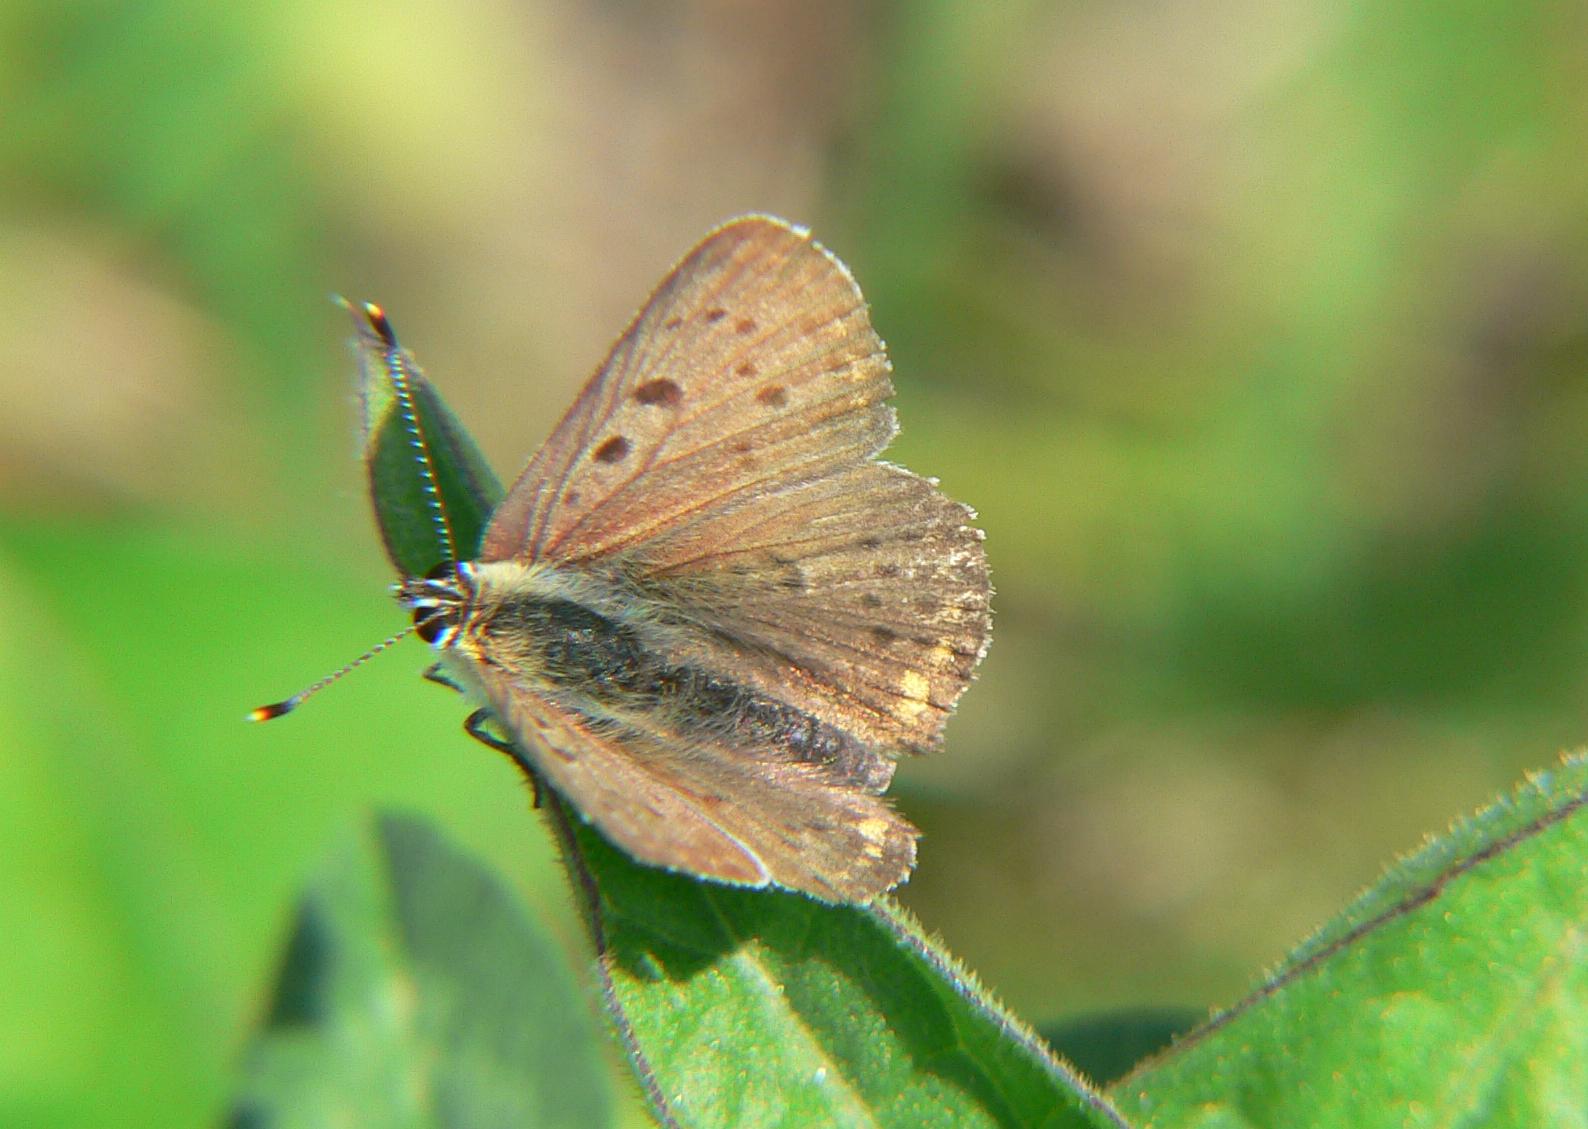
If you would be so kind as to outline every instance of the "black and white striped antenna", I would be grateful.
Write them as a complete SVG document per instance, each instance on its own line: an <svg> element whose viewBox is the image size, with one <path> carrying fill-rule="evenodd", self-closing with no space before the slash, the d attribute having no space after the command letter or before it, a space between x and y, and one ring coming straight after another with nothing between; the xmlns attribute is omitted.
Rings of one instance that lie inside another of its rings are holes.
<svg viewBox="0 0 1588 1129"><path fill-rule="evenodd" d="M399 344L383 308L373 302L353 303L337 294L332 300L353 315L361 338L378 348L383 369L397 399L400 412L420 469L421 482L438 536L446 554L444 563L456 565L455 542L440 491L429 444L415 406L410 360ZM268 721L290 713L311 697L396 644L416 629L410 625L287 699L255 708L247 716L250 721Z"/></svg>

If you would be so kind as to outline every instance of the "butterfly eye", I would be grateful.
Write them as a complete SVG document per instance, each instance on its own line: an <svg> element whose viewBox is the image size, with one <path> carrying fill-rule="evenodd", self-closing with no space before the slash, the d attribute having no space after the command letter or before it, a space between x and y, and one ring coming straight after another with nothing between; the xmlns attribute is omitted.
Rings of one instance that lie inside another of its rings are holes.
<svg viewBox="0 0 1588 1129"><path fill-rule="evenodd" d="M455 610L444 606L422 605L414 608L414 624L416 633L425 643L433 645L445 633L451 630L456 624Z"/></svg>
<svg viewBox="0 0 1588 1129"><path fill-rule="evenodd" d="M445 560L427 572L423 578L404 580L397 585L396 592L399 601L412 612L415 633L428 644L445 647L450 645L470 599L469 566Z"/></svg>

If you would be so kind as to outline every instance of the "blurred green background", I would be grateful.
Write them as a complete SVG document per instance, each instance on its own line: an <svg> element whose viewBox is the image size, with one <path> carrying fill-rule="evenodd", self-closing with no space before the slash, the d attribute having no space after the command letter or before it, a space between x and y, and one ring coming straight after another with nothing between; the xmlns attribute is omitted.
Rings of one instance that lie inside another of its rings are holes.
<svg viewBox="0 0 1588 1129"><path fill-rule="evenodd" d="M460 735L461 703L417 678L426 653L409 642L285 722L247 727L245 710L298 689L401 625L362 493L346 327L327 292L378 299L506 477L516 471L666 266L722 217L762 209L806 223L856 271L895 359L903 433L890 454L980 508L998 589L995 644L939 755L904 766L895 791L928 836L904 900L1020 1013L1037 1022L1127 1005L1223 1003L1417 840L1588 737L1588 7L1535 3L801 4L69 4L14 0L0 11L0 605L0 1123L38 1125L205 1124L222 1110L232 1066L270 980L296 891L340 830L374 804L416 808L501 867L575 953L579 935L545 836L508 764Z"/></svg>

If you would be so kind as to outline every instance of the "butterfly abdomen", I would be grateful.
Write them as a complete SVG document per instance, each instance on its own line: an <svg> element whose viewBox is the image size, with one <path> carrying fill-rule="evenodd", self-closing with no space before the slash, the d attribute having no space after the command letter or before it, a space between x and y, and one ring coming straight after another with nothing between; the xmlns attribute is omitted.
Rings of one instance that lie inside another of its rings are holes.
<svg viewBox="0 0 1588 1129"><path fill-rule="evenodd" d="M473 566L474 592L456 646L600 728L620 727L683 746L723 748L755 761L811 766L830 783L881 792L892 778L893 760L878 756L854 736L729 674L678 660L700 649L691 645L688 627L624 615L628 602L616 584L564 568L496 562Z"/></svg>

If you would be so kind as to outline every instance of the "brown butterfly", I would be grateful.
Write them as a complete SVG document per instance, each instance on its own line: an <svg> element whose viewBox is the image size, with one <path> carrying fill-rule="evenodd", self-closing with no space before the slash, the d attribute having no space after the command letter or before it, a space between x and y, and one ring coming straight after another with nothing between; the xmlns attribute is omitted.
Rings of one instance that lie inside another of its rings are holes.
<svg viewBox="0 0 1588 1129"><path fill-rule="evenodd" d="M535 772L616 844L642 862L738 885L788 887L827 902L863 903L903 881L913 868L918 831L883 799L899 754L930 749L988 645L990 583L974 512L942 495L933 482L875 458L896 432L888 361L850 272L803 230L766 216L748 216L715 229L664 279L493 514L477 559L401 582L397 592L453 680L480 697ZM397 344L377 307L365 306L366 331L393 352Z"/></svg>

